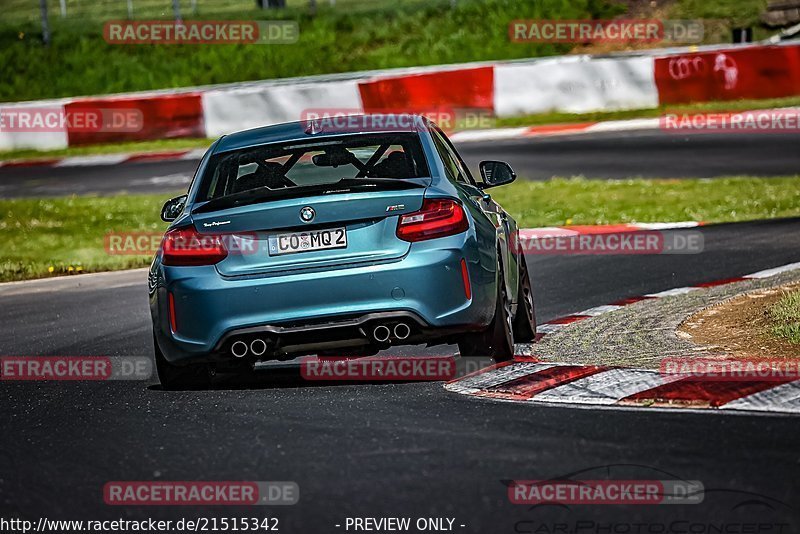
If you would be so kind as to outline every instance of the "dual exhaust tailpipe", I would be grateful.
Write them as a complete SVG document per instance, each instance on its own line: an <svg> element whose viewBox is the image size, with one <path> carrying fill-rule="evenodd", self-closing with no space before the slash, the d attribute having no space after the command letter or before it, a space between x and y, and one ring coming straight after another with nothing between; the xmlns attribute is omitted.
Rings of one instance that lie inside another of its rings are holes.
<svg viewBox="0 0 800 534"><path fill-rule="evenodd" d="M407 339L411 333L411 329L409 325L403 322L395 324L391 329L389 325L379 325L375 326L372 332L372 336L374 340L380 343L384 343L388 342L392 339L401 340L401 341Z"/></svg>
<svg viewBox="0 0 800 534"><path fill-rule="evenodd" d="M242 358L249 354L253 355L257 357L262 356L267 350L268 346L266 341L257 337L248 344L246 342L239 340L235 341L231 346L231 353L237 358Z"/></svg>
<svg viewBox="0 0 800 534"><path fill-rule="evenodd" d="M379 324L372 329L371 336L374 341L380 344L390 343L393 341L402 341L407 339L411 334L411 327L405 321L392 324ZM240 359L247 356L260 357L266 353L269 347L269 342L261 338L254 338L249 343L243 340L236 340L231 344L230 351L233 356Z"/></svg>

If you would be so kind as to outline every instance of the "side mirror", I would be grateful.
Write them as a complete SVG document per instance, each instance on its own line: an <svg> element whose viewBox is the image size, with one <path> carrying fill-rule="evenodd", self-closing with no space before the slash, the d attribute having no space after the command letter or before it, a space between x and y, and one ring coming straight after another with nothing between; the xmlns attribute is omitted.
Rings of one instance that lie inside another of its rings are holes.
<svg viewBox="0 0 800 534"><path fill-rule="evenodd" d="M483 183L478 186L482 189L485 189L511 183L516 179L516 174L508 163L500 161L482 161L479 165L481 175L483 179Z"/></svg>
<svg viewBox="0 0 800 534"><path fill-rule="evenodd" d="M176 197L169 200L163 205L161 213L161 219L166 222L172 222L182 213L187 199L187 195L182 195L177 197Z"/></svg>

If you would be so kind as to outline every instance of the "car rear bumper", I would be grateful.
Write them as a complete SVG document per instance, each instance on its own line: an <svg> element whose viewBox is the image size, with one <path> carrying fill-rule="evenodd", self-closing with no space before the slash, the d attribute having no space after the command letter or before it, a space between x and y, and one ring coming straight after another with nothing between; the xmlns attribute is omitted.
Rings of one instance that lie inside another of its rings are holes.
<svg viewBox="0 0 800 534"><path fill-rule="evenodd" d="M161 282L150 301L157 339L166 358L173 362L190 359L230 357L230 342L238 335L262 334L277 336L289 330L295 341L299 335L314 341L324 341L327 332L342 337L344 331L333 332L339 327L352 326L353 320L369 327L384 313L390 322L406 316L414 329L414 336L407 341L421 342L446 333L474 329L488 324L494 309L495 282L494 261L480 256L469 232L461 235L414 244L406 256L390 263L358 265L327 271L294 271L276 275L235 278L221 276L213 266L193 267L175 267L159 266ZM467 299L461 268L462 257L467 262L471 297ZM169 292L173 297L176 329L170 328Z"/></svg>

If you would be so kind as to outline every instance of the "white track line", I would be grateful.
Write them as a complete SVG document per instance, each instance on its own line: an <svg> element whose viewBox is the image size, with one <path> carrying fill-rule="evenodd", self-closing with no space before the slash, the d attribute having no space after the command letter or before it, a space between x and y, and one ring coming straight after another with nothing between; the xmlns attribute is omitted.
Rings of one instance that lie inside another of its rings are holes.
<svg viewBox="0 0 800 534"><path fill-rule="evenodd" d="M622 131L626 131L648 129L660 129L660 118L644 118L642 119L635 119L599 122L586 128L585 132L599 132Z"/></svg>
<svg viewBox="0 0 800 534"><path fill-rule="evenodd" d="M537 333L546 334L550 334L555 332L572 323L562 324L555 324L545 323L537 326Z"/></svg>
<svg viewBox="0 0 800 534"><path fill-rule="evenodd" d="M110 154L108 155L101 155L65 158L53 165L55 167L93 166L96 165L113 165L121 163L129 158L130 154Z"/></svg>
<svg viewBox="0 0 800 534"><path fill-rule="evenodd" d="M201 148L199 149L194 149L189 151L185 154L179 157L178 159L183 160L197 160L201 159L208 149L206 148Z"/></svg>
<svg viewBox="0 0 800 534"><path fill-rule="evenodd" d="M770 277L785 272L797 269L800 269L800 262L799 262L764 270L758 272L743 276L743 278L753 278L757 279Z"/></svg>
<svg viewBox="0 0 800 534"><path fill-rule="evenodd" d="M640 229L649 230L661 230L678 229L693 228L701 226L701 223L697 221L682 221L684 222L661 223L662 222L648 223L636 223L635 226Z"/></svg>
<svg viewBox="0 0 800 534"><path fill-rule="evenodd" d="M450 135L451 141L456 142L486 141L518 138L522 138L529 127L521 127L517 128L504 128L481 130L477 130L457 132Z"/></svg>
<svg viewBox="0 0 800 534"><path fill-rule="evenodd" d="M625 306L619 305L604 305L592 308L579 312L574 315L586 316L590 316L594 317L623 308Z"/></svg>
<svg viewBox="0 0 800 534"><path fill-rule="evenodd" d="M656 298L660 298L670 296L685 294L699 289L701 288L695 287L680 287L656 293L646 294L646 297Z"/></svg>

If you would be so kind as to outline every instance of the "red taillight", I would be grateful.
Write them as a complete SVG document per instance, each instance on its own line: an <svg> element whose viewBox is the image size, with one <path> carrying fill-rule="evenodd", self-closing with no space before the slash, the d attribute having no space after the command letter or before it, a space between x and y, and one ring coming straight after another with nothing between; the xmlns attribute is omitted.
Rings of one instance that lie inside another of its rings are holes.
<svg viewBox="0 0 800 534"><path fill-rule="evenodd" d="M397 237L406 241L415 242L452 235L467 231L469 224L464 210L458 202L448 199L425 199L420 210L400 217L396 233Z"/></svg>
<svg viewBox="0 0 800 534"><path fill-rule="evenodd" d="M194 227L185 227L172 230L166 233L162 242L162 264L170 266L188 266L213 265L223 260L228 254L222 235L202 234L196 231Z"/></svg>

